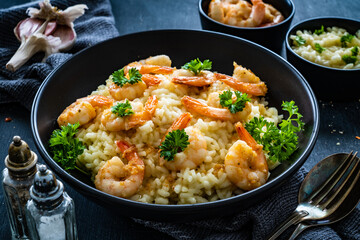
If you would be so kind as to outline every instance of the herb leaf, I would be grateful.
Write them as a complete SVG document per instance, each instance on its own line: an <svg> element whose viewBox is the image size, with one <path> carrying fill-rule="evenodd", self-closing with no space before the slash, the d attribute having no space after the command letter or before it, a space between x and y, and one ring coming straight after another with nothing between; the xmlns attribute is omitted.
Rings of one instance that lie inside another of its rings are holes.
<svg viewBox="0 0 360 240"><path fill-rule="evenodd" d="M315 50L321 54L324 50L327 50L325 48L321 47L322 46L318 43L315 43Z"/></svg>
<svg viewBox="0 0 360 240"><path fill-rule="evenodd" d="M126 99L125 103L119 103L111 108L111 112L119 116L120 117L128 116L134 114L134 110L133 112L132 107L128 100Z"/></svg>
<svg viewBox="0 0 360 240"><path fill-rule="evenodd" d="M211 70L212 66L212 62L208 59L201 62L198 57L197 59L192 60L184 65L184 66L181 67L184 69L186 69L191 71L194 72L195 75L199 74L202 70Z"/></svg>
<svg viewBox="0 0 360 240"><path fill-rule="evenodd" d="M346 64L350 64L351 63L355 64L356 60L357 62L357 57L355 56L344 55L343 54L342 59Z"/></svg>
<svg viewBox="0 0 360 240"><path fill-rule="evenodd" d="M322 25L320 29L317 29L313 32L318 35L319 35L323 33L324 33L324 26Z"/></svg>
<svg viewBox="0 0 360 240"><path fill-rule="evenodd" d="M283 102L282 106L284 110L289 112L289 116L287 119L283 119L279 126L280 128L276 127L273 122L269 122L262 117L258 118L256 117L249 121L245 126L247 130L253 137L258 143L263 145L263 149L268 152L269 160L275 162L277 161L281 162L286 160L297 148L298 141L298 137L296 133L302 130L305 124L301 121L302 115L298 112L298 108L293 100L289 102Z"/></svg>
<svg viewBox="0 0 360 240"><path fill-rule="evenodd" d="M129 79L125 77L124 70L124 68L118 70L113 73L112 74L112 81L117 85L121 87L124 85L128 83L130 84L134 84L140 81L142 76L139 71L135 68L131 68L128 73L129 75Z"/></svg>
<svg viewBox="0 0 360 240"><path fill-rule="evenodd" d="M81 169L76 166L76 161L78 156L82 154L85 148L84 144L75 137L75 135L78 131L80 124L78 123L73 124L67 123L69 124L65 126L61 126L61 129L57 129L53 131L49 141L50 152L51 151L53 155L53 159L66 171L74 169L77 169L86 174L88 174Z"/></svg>
<svg viewBox="0 0 360 240"><path fill-rule="evenodd" d="M307 41L300 36L296 36L295 41L296 42L298 46L304 45L306 42Z"/></svg>
<svg viewBox="0 0 360 240"><path fill-rule="evenodd" d="M171 161L175 159L174 158L175 154L179 152L184 151L189 144L190 144L188 140L189 138L184 129L180 130L179 129L170 132L166 135L165 139L160 146L160 157L164 157L167 161Z"/></svg>
<svg viewBox="0 0 360 240"><path fill-rule="evenodd" d="M351 50L352 54L352 56L357 56L359 52L359 50L358 46L354 46Z"/></svg>
<svg viewBox="0 0 360 240"><path fill-rule="evenodd" d="M245 106L245 103L251 101L251 100L246 93L242 93L239 91L235 91L235 94L237 98L234 103L232 97L233 94L232 91L228 90L229 91L224 91L223 93L219 95L220 101L220 105L229 109L231 113L236 113L242 111Z"/></svg>
<svg viewBox="0 0 360 240"><path fill-rule="evenodd" d="M343 47L347 47L347 43L351 43L351 42L354 37L354 35L348 34L344 35L343 35L340 40L342 48Z"/></svg>

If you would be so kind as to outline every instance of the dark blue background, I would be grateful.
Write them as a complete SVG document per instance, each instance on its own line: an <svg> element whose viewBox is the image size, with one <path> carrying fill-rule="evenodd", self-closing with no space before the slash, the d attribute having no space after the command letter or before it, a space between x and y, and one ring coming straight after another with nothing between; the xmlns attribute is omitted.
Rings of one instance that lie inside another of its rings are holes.
<svg viewBox="0 0 360 240"><path fill-rule="evenodd" d="M198 0L112 0L111 2L119 35L140 31L156 29L201 29L200 20L198 14ZM337 152L348 152L352 150L360 150L360 140L355 138L360 135L360 93L357 100L346 102L326 102L319 100L320 116L321 123L318 140L313 151L304 166L308 170L324 157ZM130 219L113 214L106 209L89 201L65 183L65 189L75 202L79 239L171 239L166 235L135 223ZM0 169L4 168L3 160L7 154L8 147L14 135L20 135L29 145L31 149L37 153L33 140L30 127L30 112L18 104L0 104ZM323 16L341 16L359 20L360 6L360 0L345 1L327 0L293 0L296 7L296 12L292 24L308 18ZM2 191L0 191L0 235L0 239L10 239L11 235ZM28 2L23 0L0 0L0 8L6 8L11 6ZM346 79L339 79L339 87L351 87L346 84ZM12 118L12 122L5 122L6 117Z"/></svg>

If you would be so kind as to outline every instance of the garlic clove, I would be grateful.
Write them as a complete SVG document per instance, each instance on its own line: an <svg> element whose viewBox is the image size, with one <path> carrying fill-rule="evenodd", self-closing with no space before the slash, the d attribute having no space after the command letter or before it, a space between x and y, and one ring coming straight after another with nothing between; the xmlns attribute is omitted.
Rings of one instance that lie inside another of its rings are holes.
<svg viewBox="0 0 360 240"><path fill-rule="evenodd" d="M66 51L70 49L74 44L76 39L76 34L74 30L73 32L73 29L65 25L58 25L57 29L56 30L52 35L52 36L57 37L61 40L61 43L56 45L52 45L52 47L56 52L61 51Z"/></svg>

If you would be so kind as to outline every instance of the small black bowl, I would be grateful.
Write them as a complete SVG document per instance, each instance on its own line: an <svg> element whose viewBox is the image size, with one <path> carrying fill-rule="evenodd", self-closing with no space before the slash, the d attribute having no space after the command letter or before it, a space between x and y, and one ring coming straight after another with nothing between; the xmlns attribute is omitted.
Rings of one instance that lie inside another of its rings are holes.
<svg viewBox="0 0 360 240"><path fill-rule="evenodd" d="M257 203L276 191L290 177L295 173L306 160L314 146L319 131L319 112L316 99L311 89L306 81L296 69L278 55L258 45L243 39L224 34L205 31L185 30L158 30L131 34L122 36L99 43L80 52L49 74L40 87L34 100L31 116L31 125L34 138L40 154L52 170L62 179L88 198L100 204L121 215L153 220L187 222L199 219L228 215ZM271 172L270 178L264 185L240 195L212 202L183 205L164 205L143 203L117 197L110 195L95 188L92 182L79 172L70 173L61 168L52 158L48 149L48 142L53 130L58 128L56 120L59 115L64 109L78 98L88 95L108 78L109 74L131 62L160 54L168 54L172 60L173 66L180 67L189 60L197 58L213 60L213 70L231 75L233 71L233 60L250 69L260 77L267 85L269 91L266 98L270 105L279 109L280 114L284 114L281 110L281 102L294 100L299 108L305 123L305 129L299 136L299 146L297 151L285 162ZM248 57L252 55L257 57Z"/></svg>
<svg viewBox="0 0 360 240"><path fill-rule="evenodd" d="M334 27L334 26L346 29L349 33L354 35L360 28L360 21L352 19L337 17L321 17L319 18L314 18L303 21L291 27L286 35L286 52L287 60L303 74L313 89L318 98L324 100L348 100L359 99L360 79L360 69L340 69L323 66L305 59L293 51L292 47L292 40L290 39L290 35L295 35L297 30L308 30L313 31L322 27L320 26L329 27Z"/></svg>
<svg viewBox="0 0 360 240"><path fill-rule="evenodd" d="M213 19L208 16L208 8L211 0L199 0L199 12L202 28L208 30L226 33L246 39L252 41L261 45L279 54L281 53L282 48L286 33L288 30L295 13L295 6L291 0L264 0L264 2L270 4L282 13L285 19L278 24L272 26L264 27L238 27L224 24Z"/></svg>

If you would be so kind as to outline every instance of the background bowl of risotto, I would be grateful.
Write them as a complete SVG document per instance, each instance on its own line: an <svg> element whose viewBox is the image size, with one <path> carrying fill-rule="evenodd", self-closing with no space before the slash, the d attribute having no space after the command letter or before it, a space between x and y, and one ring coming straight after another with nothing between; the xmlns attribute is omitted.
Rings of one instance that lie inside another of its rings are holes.
<svg viewBox="0 0 360 240"><path fill-rule="evenodd" d="M303 21L291 27L286 36L286 50L287 60L297 68L304 76L310 84L318 98L326 100L341 100L358 99L358 90L360 86L359 75L360 77L360 21L352 19L337 17L322 17L318 18L314 18ZM345 85L339 85L342 81Z"/></svg>
<svg viewBox="0 0 360 240"><path fill-rule="evenodd" d="M122 215L151 220L184 221L192 220L231 214L235 209L239 210L244 209L260 201L270 194L276 193L276 189L298 170L305 161L313 148L317 137L319 126L319 112L316 99L309 85L299 72L282 58L265 48L242 39L228 35L205 31L187 30L159 30L130 34L108 40L93 46L77 54L50 74L41 86L34 100L31 117L32 132L37 146L41 155L49 166L55 171L57 175L89 199ZM264 185L239 195L235 194L227 198L207 202L192 204L169 204L147 203L116 197L96 189L91 179L77 171L67 172L56 163L51 156L48 142L53 130L58 128L57 118L64 109L77 99L89 94L106 80L110 74L131 62L161 54L166 54L172 59L172 66L179 68L185 63L192 59L210 59L212 63L212 71L232 75L234 61L253 71L268 86L268 93L266 99L270 106L275 107L286 117L286 113L281 111L281 102L294 100L302 115L305 128L299 135L299 142L298 149L292 154L288 160L270 172L270 177Z"/></svg>
<svg viewBox="0 0 360 240"><path fill-rule="evenodd" d="M272 24L265 23L256 27L251 27L252 24L247 21L246 23L242 20L243 18L234 13L235 17L227 17L224 12L234 12L231 10L213 10L214 14L213 15L209 14L211 8L209 6L215 0L199 0L199 12L201 23L203 29L225 33L247 39L266 47L279 54L281 53L286 33L288 30L295 13L295 6L291 0L264 0L263 2L272 6L284 16L280 23ZM238 3L233 7L235 11L238 7ZM246 16L252 13L247 11ZM232 1L235 2L241 2L239 1ZM239 18L239 21L235 20ZM265 22L268 20L262 20Z"/></svg>

